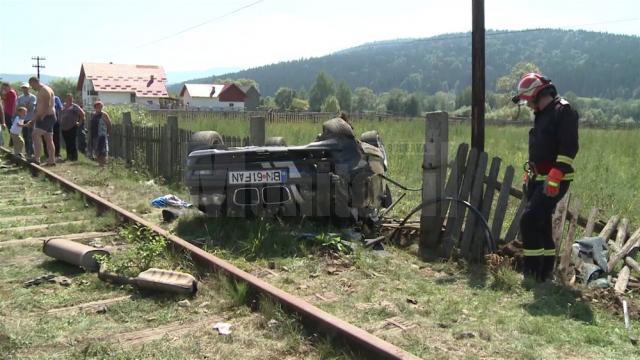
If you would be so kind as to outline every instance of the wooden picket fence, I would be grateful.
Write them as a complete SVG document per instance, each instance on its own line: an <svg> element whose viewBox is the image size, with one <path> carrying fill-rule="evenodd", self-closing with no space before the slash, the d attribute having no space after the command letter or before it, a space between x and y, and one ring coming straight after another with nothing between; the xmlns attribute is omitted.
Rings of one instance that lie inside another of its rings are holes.
<svg viewBox="0 0 640 360"><path fill-rule="evenodd" d="M479 211L490 226L492 236L498 248L513 243L519 236L519 223L526 206L526 198L522 191L513 187L515 172L513 166L506 166L502 179L498 178L503 160L494 156L489 163L489 154L469 148L468 144L463 143L458 146L456 154L452 161L447 160L446 146L425 146L423 202L443 196L467 201ZM552 218L553 238L556 245L557 269L562 278L569 283L571 276L569 264L572 245L579 236L588 237L595 234L607 240L610 248L610 272L623 259L628 270L621 273L628 273L630 268L640 270L633 257L640 248L640 228L632 234L628 233L629 220L616 215L604 222L598 218L599 210L594 207L587 218L580 215L581 203L569 192L559 201ZM421 253L436 253L446 258L459 256L471 262L482 262L487 254L496 250L492 248L485 237L484 226L474 213L454 202L438 206L424 207L421 222ZM427 114L427 136L425 144L448 144L448 119L445 113ZM516 209L509 224L504 224L508 211ZM625 289L626 285L620 285L616 288ZM447 179L446 168L450 169ZM579 234L578 228L585 229Z"/></svg>
<svg viewBox="0 0 640 360"><path fill-rule="evenodd" d="M337 116L337 113L319 112L302 112L280 111L224 111L202 110L171 110L164 109L160 110L148 110L149 115L155 122L162 123L167 116L177 116L180 121L209 120L218 120L222 119L246 121L253 117L265 117L267 123L271 124L316 123L321 123ZM369 113L352 113L348 115L352 121L371 120L381 121L389 119L397 120L401 118L389 114ZM416 119L414 118L405 118L408 119Z"/></svg>
<svg viewBox="0 0 640 360"><path fill-rule="evenodd" d="M193 131L179 128L177 117L168 115L165 126L133 126L130 113L124 113L122 123L112 125L112 133L110 139L109 156L122 159L128 164L135 166L143 166L153 177L161 177L172 182L177 182L181 181L185 170L188 147ZM223 141L228 147L247 146L250 142L249 137L223 136Z"/></svg>

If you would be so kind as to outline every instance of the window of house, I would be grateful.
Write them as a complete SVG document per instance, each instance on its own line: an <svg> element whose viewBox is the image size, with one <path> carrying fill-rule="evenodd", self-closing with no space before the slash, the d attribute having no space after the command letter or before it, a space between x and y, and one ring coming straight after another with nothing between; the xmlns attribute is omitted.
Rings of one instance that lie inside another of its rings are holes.
<svg viewBox="0 0 640 360"><path fill-rule="evenodd" d="M136 95L135 93L131 93L130 96L130 101L131 103L135 103L136 101Z"/></svg>
<svg viewBox="0 0 640 360"><path fill-rule="evenodd" d="M233 107L234 105L234 103L229 103L229 107Z"/></svg>

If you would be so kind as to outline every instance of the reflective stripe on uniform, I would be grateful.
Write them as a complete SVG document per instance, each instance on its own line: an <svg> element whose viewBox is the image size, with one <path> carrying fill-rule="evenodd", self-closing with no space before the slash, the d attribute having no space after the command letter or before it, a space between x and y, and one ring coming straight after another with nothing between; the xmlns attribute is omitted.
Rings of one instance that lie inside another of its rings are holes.
<svg viewBox="0 0 640 360"><path fill-rule="evenodd" d="M556 254L556 250L554 249L544 249L543 255L546 256L555 256Z"/></svg>
<svg viewBox="0 0 640 360"><path fill-rule="evenodd" d="M547 185L548 184L550 186L557 187L559 184L556 182L552 181L548 181Z"/></svg>
<svg viewBox="0 0 640 360"><path fill-rule="evenodd" d="M563 155L558 155L556 161L557 162L565 163L566 164L570 166L572 166L573 162L573 159L567 156Z"/></svg>
<svg viewBox="0 0 640 360"><path fill-rule="evenodd" d="M571 173L567 173L562 179L562 181L570 181L574 180L574 174L573 172ZM538 175L535 177L535 181L546 181L547 179L547 175ZM555 186L557 186L556 184Z"/></svg>
<svg viewBox="0 0 640 360"><path fill-rule="evenodd" d="M541 249L523 249L523 255L526 256L543 256L544 254L545 249L543 248L539 248Z"/></svg>

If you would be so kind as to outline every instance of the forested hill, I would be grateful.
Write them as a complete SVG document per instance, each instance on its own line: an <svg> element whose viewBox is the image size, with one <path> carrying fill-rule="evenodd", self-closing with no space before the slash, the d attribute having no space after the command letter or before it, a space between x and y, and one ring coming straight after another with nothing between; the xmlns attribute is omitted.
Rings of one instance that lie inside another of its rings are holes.
<svg viewBox="0 0 640 360"><path fill-rule="evenodd" d="M243 78L254 79L259 83L263 95L273 95L279 87L286 86L295 89L309 89L318 73L323 70L339 82L344 80L351 88L366 86L378 93L398 88L413 92L460 91L471 82L471 38L469 33L457 33L422 39L397 40L367 44L321 57L273 64L224 75L217 78ZM486 38L486 68L487 89L495 89L496 79L508 73L515 64L522 61L534 63L559 86L561 92L574 91L577 95L588 97L627 98L640 96L640 37L583 31L542 29L517 32L488 31ZM189 81L206 83L211 82L213 77Z"/></svg>

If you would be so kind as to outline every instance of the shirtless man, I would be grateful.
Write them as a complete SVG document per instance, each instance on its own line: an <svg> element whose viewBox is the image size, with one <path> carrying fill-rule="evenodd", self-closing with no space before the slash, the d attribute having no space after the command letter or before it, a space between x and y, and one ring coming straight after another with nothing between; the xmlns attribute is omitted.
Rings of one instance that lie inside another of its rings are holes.
<svg viewBox="0 0 640 360"><path fill-rule="evenodd" d="M40 83L39 79L32 77L29 80L29 84L37 93L36 113L31 121L26 124L34 128L32 136L34 147L35 163L39 164L42 151L42 143L41 138L43 138L47 148L48 158L46 166L55 166L55 149L53 141L53 126L56 121L54 105L54 93L51 88Z"/></svg>

